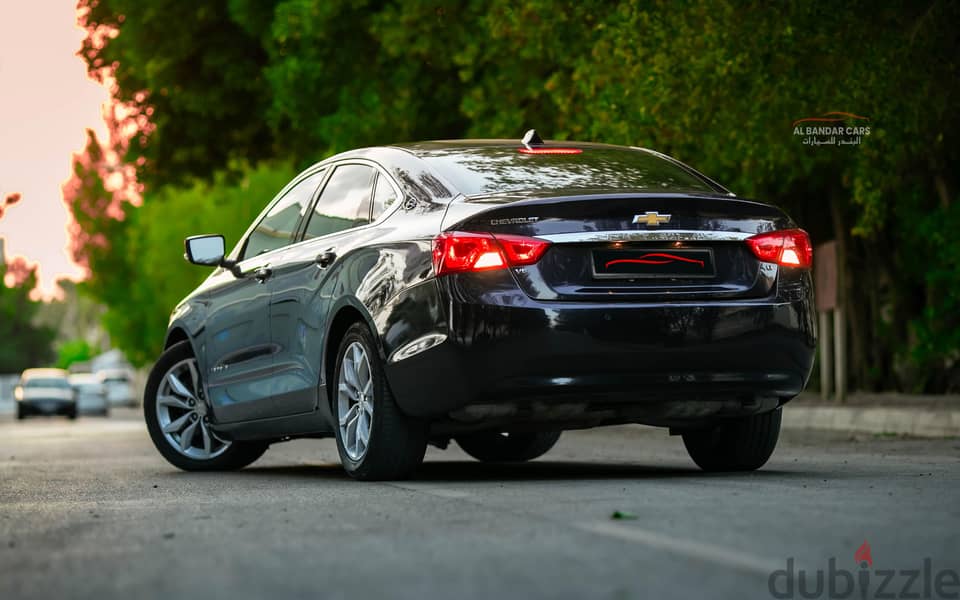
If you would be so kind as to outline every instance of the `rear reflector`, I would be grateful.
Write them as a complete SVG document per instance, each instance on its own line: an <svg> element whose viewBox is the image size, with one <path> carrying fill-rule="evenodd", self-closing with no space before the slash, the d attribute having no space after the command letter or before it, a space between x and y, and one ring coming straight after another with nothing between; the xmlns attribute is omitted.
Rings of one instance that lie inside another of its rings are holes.
<svg viewBox="0 0 960 600"><path fill-rule="evenodd" d="M761 260L765 262L775 263L782 266L809 269L812 264L812 246L808 235L803 229L791 229L760 234L747 239L746 242L754 254Z"/></svg>
<svg viewBox="0 0 960 600"><path fill-rule="evenodd" d="M536 238L512 235L494 235L487 233L461 232L445 232L436 237L433 242L433 260L436 276L459 272L474 272L529 265L537 262L550 245L548 241Z"/></svg>
<svg viewBox="0 0 960 600"><path fill-rule="evenodd" d="M582 150L578 148L550 147L530 147L532 148L522 147L518 148L518 152L524 154L564 155L582 154Z"/></svg>

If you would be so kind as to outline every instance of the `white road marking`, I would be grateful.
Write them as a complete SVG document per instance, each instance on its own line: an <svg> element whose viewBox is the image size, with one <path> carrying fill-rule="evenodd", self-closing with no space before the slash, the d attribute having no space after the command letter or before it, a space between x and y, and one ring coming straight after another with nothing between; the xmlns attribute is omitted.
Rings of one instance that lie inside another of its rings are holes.
<svg viewBox="0 0 960 600"><path fill-rule="evenodd" d="M694 540L680 538L642 529L625 523L621 524L602 522L583 522L572 524L575 528L583 531L636 543L703 561L721 565L752 573L768 576L774 571L785 567L785 561L776 561L742 552L735 549Z"/></svg>

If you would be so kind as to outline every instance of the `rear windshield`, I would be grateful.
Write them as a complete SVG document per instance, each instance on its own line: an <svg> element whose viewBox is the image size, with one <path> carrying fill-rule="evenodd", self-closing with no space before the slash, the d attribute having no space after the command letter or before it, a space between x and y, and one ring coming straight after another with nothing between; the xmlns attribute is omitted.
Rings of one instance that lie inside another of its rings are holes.
<svg viewBox="0 0 960 600"><path fill-rule="evenodd" d="M479 147L422 149L416 153L467 196L506 192L533 190L608 190L717 192L709 184L675 164L644 151L621 148L586 147L581 154L561 155L531 155L519 153L516 147L502 146L483 146Z"/></svg>
<svg viewBox="0 0 960 600"><path fill-rule="evenodd" d="M66 379L46 378L33 378L28 380L24 383L24 387L47 388L69 388L70 386Z"/></svg>

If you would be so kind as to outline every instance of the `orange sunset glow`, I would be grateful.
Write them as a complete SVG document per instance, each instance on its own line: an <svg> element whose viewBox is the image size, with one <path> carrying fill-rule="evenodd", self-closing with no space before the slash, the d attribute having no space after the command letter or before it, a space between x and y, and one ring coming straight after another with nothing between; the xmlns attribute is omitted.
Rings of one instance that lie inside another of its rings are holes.
<svg viewBox="0 0 960 600"><path fill-rule="evenodd" d="M19 193L19 201L6 207L0 218L0 237L4 238L7 262L19 257L39 266L39 286L33 295L48 298L57 296L56 278L82 279L85 271L73 262L67 250L69 213L63 201L61 187L70 176L72 154L82 152L86 141L86 128L93 129L101 140L109 135L101 114L109 99L108 89L88 77L85 63L76 55L85 31L77 25L75 0L32 0L28 2L5 2L0 24L0 182L0 200Z"/></svg>

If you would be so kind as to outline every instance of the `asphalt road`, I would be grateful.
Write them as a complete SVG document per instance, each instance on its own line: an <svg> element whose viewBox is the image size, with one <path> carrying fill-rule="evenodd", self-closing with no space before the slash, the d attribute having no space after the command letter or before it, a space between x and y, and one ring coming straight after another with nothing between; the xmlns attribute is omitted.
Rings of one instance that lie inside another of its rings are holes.
<svg viewBox="0 0 960 600"><path fill-rule="evenodd" d="M678 440L659 430L625 427L566 433L552 453L530 464L489 466L472 461L453 446L445 452L431 449L416 482L358 484L341 472L332 440L304 440L275 446L254 466L231 474L187 474L170 467L155 453L138 418L133 413L110 419L0 421L0 598L322 598L770 598L770 575L791 563L809 573L809 595L818 569L827 570L831 556L837 568L860 574L852 555L867 540L874 569L919 570L929 558L933 578L946 569L960 570L960 440L912 440L790 432L764 470L746 475L705 475L694 468ZM786 598L788 574L774 576L775 592ZM611 519L616 510L636 518Z"/></svg>

